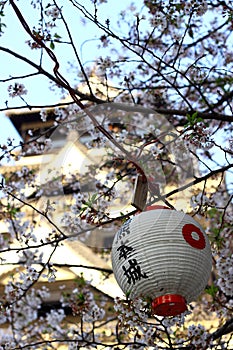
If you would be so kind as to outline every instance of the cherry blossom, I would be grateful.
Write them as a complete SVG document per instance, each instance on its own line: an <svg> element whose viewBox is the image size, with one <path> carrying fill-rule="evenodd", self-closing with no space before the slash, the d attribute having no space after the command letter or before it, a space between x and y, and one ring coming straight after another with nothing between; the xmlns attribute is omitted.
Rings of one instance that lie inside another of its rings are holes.
<svg viewBox="0 0 233 350"><path fill-rule="evenodd" d="M0 35L4 38L14 17L27 40L0 47L1 52L17 59L20 68L6 76L2 74L1 83L10 101L1 100L1 110L11 118L16 113L28 115L32 113L33 121L27 124L26 117L19 128L21 142L10 136L0 145L1 174L0 183L0 208L1 230L0 239L1 285L0 310L0 349L55 349L61 347L68 349L142 349L146 350L185 349L231 349L233 304L232 187L232 18L233 10L231 1L205 1L147 0L131 3L118 4L119 14L115 12L115 3L105 0L82 1L48 1L34 0L25 5L23 1L0 1ZM92 236L98 243L98 235L106 231L113 235L126 220L137 214L139 209L131 205L136 181L140 174L148 184L147 205L160 204L175 209L179 205L204 226L212 247L213 271L205 290L198 300L189 305L185 313L172 317L161 317L154 314L149 300L144 297L129 299L129 295L113 298L96 287L93 272L100 274L100 286L113 277L111 268L101 267L110 262L110 246L88 246ZM102 264L84 266L67 254L58 261L57 256L60 248L76 246L77 242L86 245L96 259L101 259ZM51 91L58 96L58 103L44 103L39 95L36 105L32 102L33 78L49 80ZM65 162L70 143L79 149L82 159L73 157L68 166ZM72 280L59 280L61 271L77 277ZM58 157L60 162L47 164L44 160ZM69 54L68 64L62 58Z"/></svg>

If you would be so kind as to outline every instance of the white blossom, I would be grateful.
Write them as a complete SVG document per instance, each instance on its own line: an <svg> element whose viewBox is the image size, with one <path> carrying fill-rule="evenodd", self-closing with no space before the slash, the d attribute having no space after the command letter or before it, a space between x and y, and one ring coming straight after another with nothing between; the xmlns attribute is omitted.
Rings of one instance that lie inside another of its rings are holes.
<svg viewBox="0 0 233 350"><path fill-rule="evenodd" d="M59 9L55 6L50 6L45 12L46 15L52 17L53 20L58 18L60 14Z"/></svg>
<svg viewBox="0 0 233 350"><path fill-rule="evenodd" d="M229 256L219 256L216 261L216 266L219 277L218 281L217 279L217 284L222 291L227 295L229 296L233 296L233 254Z"/></svg>
<svg viewBox="0 0 233 350"><path fill-rule="evenodd" d="M17 83L13 84L15 85L9 85L8 88L9 96L13 98L17 96L19 96L26 95L28 91L26 89L24 85L25 84Z"/></svg>
<svg viewBox="0 0 233 350"><path fill-rule="evenodd" d="M44 122L46 122L47 118L47 113L45 109L41 109L40 114L41 120Z"/></svg>

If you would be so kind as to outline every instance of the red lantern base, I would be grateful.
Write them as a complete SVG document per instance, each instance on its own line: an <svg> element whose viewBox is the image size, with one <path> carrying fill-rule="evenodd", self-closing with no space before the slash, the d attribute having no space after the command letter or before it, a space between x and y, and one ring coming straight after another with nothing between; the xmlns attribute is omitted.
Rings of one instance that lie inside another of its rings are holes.
<svg viewBox="0 0 233 350"><path fill-rule="evenodd" d="M180 295L174 294L167 294L169 295L160 296L156 298L152 301L152 310L154 314L161 316L175 316L180 314L187 310L186 302L184 297Z"/></svg>
<svg viewBox="0 0 233 350"><path fill-rule="evenodd" d="M147 211L159 209L172 209L166 206L160 205L150 205L152 206L147 206L145 210Z"/></svg>

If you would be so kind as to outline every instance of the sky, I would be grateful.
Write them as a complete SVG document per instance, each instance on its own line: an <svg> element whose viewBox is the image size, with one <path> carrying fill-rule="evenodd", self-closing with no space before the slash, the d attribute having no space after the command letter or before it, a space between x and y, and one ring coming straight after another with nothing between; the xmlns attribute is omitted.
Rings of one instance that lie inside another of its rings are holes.
<svg viewBox="0 0 233 350"><path fill-rule="evenodd" d="M83 26L79 17L77 17L77 10L74 15L73 8L68 1L56 1L63 5L64 16L69 19L69 27L72 29L73 37L78 49L81 48L81 58L84 65L95 57L101 55L101 50L95 50L93 53L93 46L100 35L95 26L90 24ZM38 64L40 59L40 54L39 50L32 51L24 42L30 38L24 30L10 6L7 6L6 12L3 22L6 21L7 27L4 34L0 38L0 46L6 47L19 53L22 55L31 59ZM0 56L0 109L4 109L6 105L5 102L8 101L8 106L12 107L25 104L17 97L13 99L9 97L7 89L12 82L3 82L11 76L18 76L30 73L33 73L33 69L27 64L22 62L8 54L1 51ZM23 82L29 93L24 97L32 105L43 105L57 103L60 98L59 94L54 92L48 79L41 76L28 78ZM122 9L130 5L131 1L128 0L124 1L124 7L119 1L109 0L107 4L103 3L99 8L98 16L104 21L109 17L109 14L117 13ZM0 143L5 143L8 136L14 137L18 141L19 136L15 129L2 112L0 112L0 123L1 127L0 134ZM66 76L71 76L75 72L67 72L67 61L72 61L72 54L68 47L59 51L59 46L57 45L59 61L61 62L60 71ZM25 7L25 0L20 0L16 5L21 6L22 14L28 22L31 28L37 23L35 13L29 3ZM53 66L50 60L44 56L44 65L51 73ZM90 0L83 0L82 5L87 7L91 13L94 8Z"/></svg>

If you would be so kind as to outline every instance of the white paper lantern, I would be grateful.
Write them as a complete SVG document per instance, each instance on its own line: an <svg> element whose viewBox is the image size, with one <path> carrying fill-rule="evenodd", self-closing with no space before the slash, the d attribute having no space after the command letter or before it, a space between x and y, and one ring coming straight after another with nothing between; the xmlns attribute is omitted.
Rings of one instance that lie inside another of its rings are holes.
<svg viewBox="0 0 233 350"><path fill-rule="evenodd" d="M115 235L112 248L112 264L115 277L119 285L126 295L132 299L136 297L148 297L153 300L152 305L153 312L158 315L169 316L173 316L182 313L187 309L186 304L196 299L206 286L211 271L212 263L211 249L207 236L200 225L190 216L181 212L167 208L154 209L156 207L149 207L149 210L143 212L128 220Z"/></svg>

